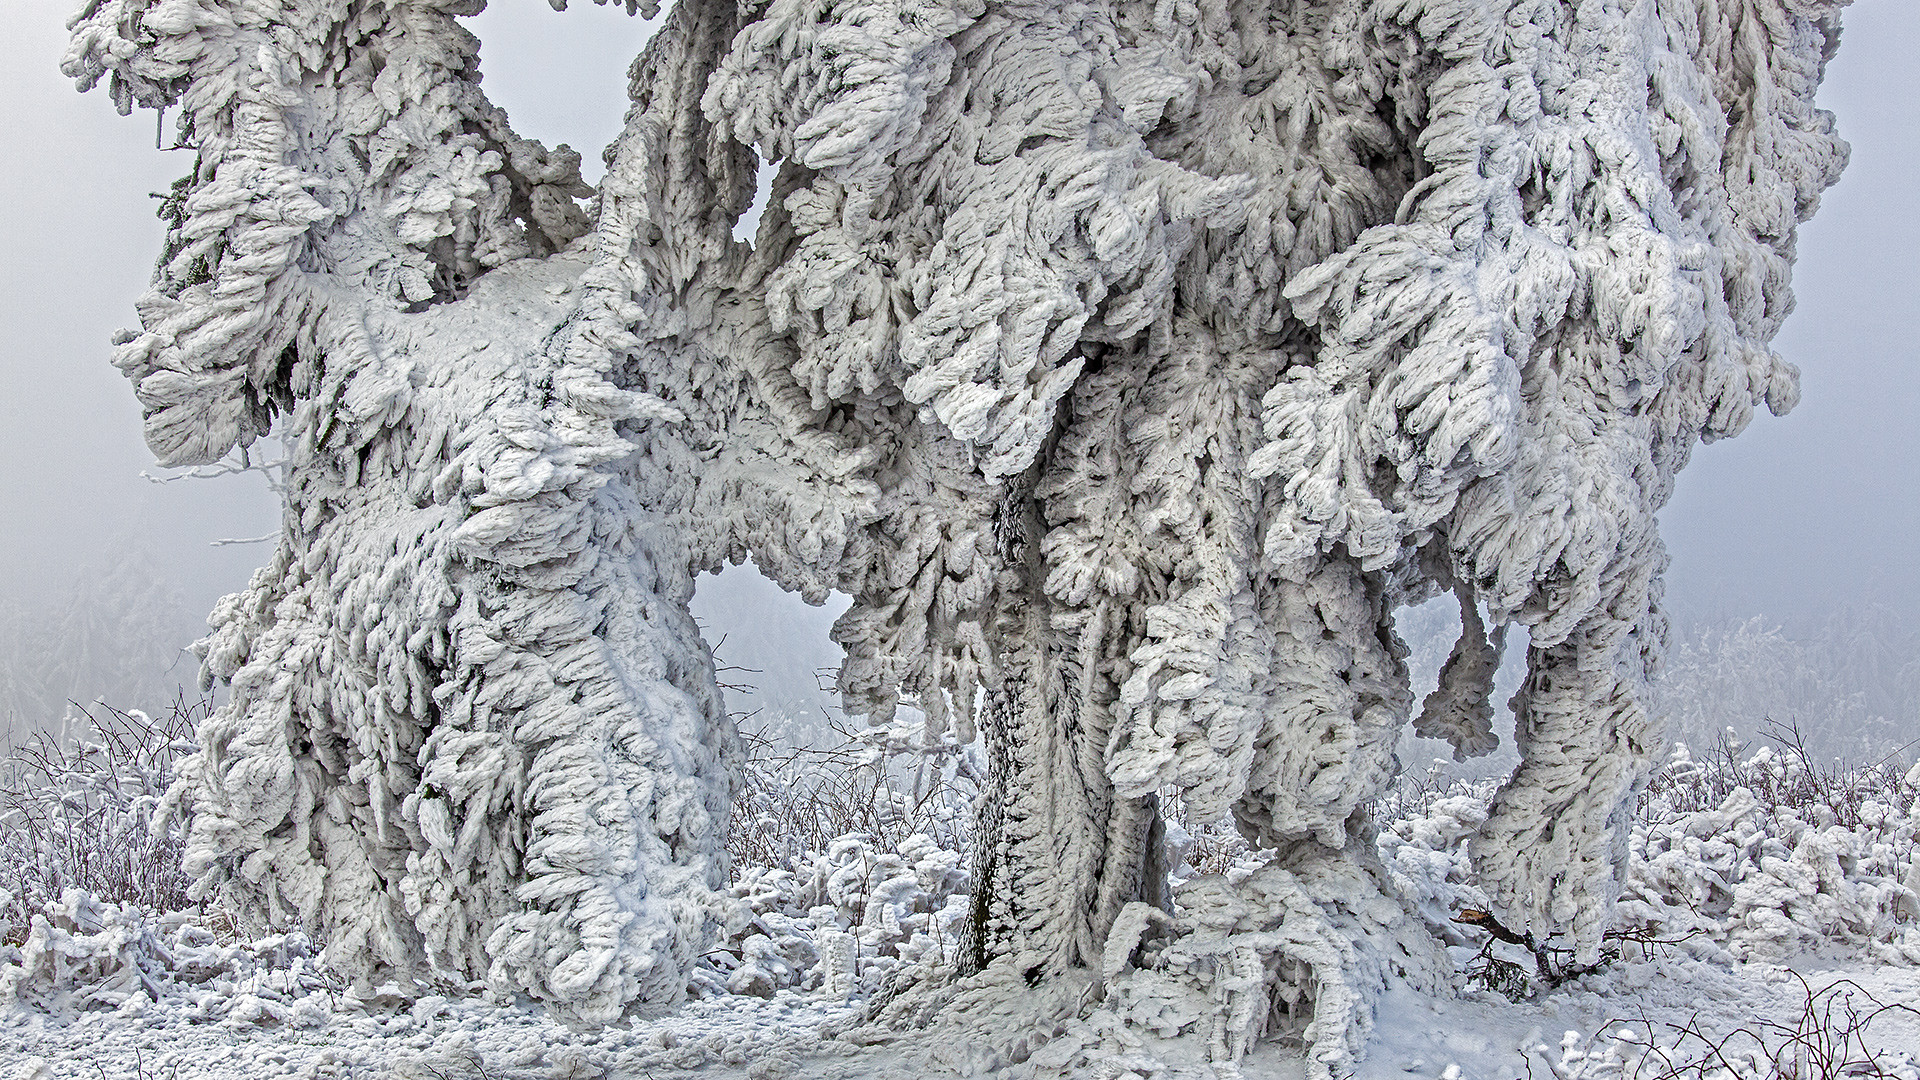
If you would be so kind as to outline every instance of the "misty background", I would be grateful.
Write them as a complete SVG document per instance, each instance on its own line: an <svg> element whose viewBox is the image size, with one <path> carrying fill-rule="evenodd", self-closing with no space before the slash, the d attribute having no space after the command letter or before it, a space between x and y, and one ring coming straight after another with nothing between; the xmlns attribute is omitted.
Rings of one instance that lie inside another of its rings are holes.
<svg viewBox="0 0 1920 1080"><path fill-rule="evenodd" d="M1678 734L1697 744L1728 724L1750 732L1765 718L1802 724L1825 753L1884 754L1920 736L1920 572L1913 539L1920 530L1920 182L1920 65L1920 5L1907 0L1859 0L1820 95L1854 148L1850 169L1800 235L1796 310L1775 346L1804 371L1802 404L1782 420L1763 415L1738 439L1698 448L1661 520L1673 562L1666 578L1676 648L1660 704ZM204 630L204 614L270 556L271 543L224 543L273 533L278 502L259 474L196 480L156 471L141 440L138 404L108 357L111 332L136 323L132 302L145 285L164 233L152 197L190 168L191 153L158 151L153 113L118 116L104 92L80 96L58 72L72 0L8 0L7 34L1 36L0 199L13 223L0 244L0 728L11 735L56 724L72 700L153 709L194 688L197 662L182 649ZM626 106L626 68L651 29L639 19L583 1L558 14L542 0L496 0L468 24L481 39L486 89L524 135L581 149L593 180ZM744 568L702 582L695 609L725 664L734 708L818 725L831 710L815 674L839 659L826 631L845 600L811 609ZM1458 625L1447 600L1404 615L1417 686L1430 686ZM1410 747L1417 761L1441 746Z"/></svg>

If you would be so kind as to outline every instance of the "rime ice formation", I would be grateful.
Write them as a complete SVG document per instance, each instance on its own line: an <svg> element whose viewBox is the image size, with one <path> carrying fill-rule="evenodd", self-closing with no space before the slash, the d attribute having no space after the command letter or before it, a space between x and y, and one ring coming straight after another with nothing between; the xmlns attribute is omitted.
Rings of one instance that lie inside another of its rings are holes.
<svg viewBox="0 0 1920 1080"><path fill-rule="evenodd" d="M215 613L205 670L232 685L232 700L200 733L202 749L174 791L193 815L188 869L261 923L305 922L324 931L331 961L362 980L488 978L590 1020L616 1017L629 1002L673 1002L713 919L707 893L727 881L718 839L726 816L733 735L687 605L692 566L669 517L679 493L662 464L638 460L621 427L679 415L654 397L615 385L638 315L617 259L585 246L577 258L545 258L589 231L575 156L519 140L477 90L476 40L452 19L466 4L93 4L77 23L68 69L87 83L109 73L117 101L181 105L183 137L199 147L195 169L175 193L167 252L141 310L144 328L116 356L147 409L149 442L164 462L207 461L262 433L276 413L289 454L287 512L274 562ZM617 225L593 236L611 251Z"/></svg>
<svg viewBox="0 0 1920 1080"><path fill-rule="evenodd" d="M1471 842L1480 883L1503 922L1594 953L1625 864L1623 819L1661 741L1641 699L1664 640L1656 514L1695 442L1737 434L1757 406L1791 407L1797 373L1767 347L1789 309L1794 236L1846 154L1813 98L1844 0L1057 0L684 0L632 68L632 104L600 191L582 185L575 157L519 138L479 91L474 40L453 21L481 0L94 0L77 20L67 70L87 86L109 74L120 107L177 105L198 163L168 205L174 224L155 285L116 361L134 381L161 459L205 462L278 426L292 453L285 532L273 564L217 613L206 669L235 688L176 795L193 815L193 869L261 919L319 925L333 961L361 977L488 978L590 1020L673 1001L710 922L734 747L686 602L694 573L743 556L810 597L849 592L841 689L851 708L884 717L903 696L988 749L964 1013L1034 983L1069 1012L1091 987L1127 1016L1180 997L1215 1003L1208 1021L1171 1006L1153 1014L1229 1062L1272 1023L1301 1025L1318 1076L1362 1051L1373 992L1388 978L1427 978L1442 961L1374 858L1368 805L1397 769L1391 750L1414 705L1391 612L1447 588L1462 597L1465 632L1418 724L1467 755L1490 750L1490 678L1505 627L1527 629L1529 676L1516 702L1521 763ZM1274 863L1248 880L1205 879L1168 898L1158 798L1173 789L1199 817L1229 814ZM754 245L730 239L762 160L779 167Z"/></svg>

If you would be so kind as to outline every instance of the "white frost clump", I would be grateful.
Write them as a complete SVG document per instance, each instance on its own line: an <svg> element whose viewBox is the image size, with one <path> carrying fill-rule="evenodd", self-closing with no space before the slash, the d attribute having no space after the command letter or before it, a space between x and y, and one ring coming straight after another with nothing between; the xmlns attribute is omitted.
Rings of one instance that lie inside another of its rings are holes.
<svg viewBox="0 0 1920 1080"><path fill-rule="evenodd" d="M866 834L854 833L833 839L825 852L812 853L795 868L757 867L744 869L732 889L736 905L721 941L707 954L711 969L695 972L695 982L711 990L766 997L790 987L821 990L841 1002L856 985L870 991L882 989L908 965L953 965L967 913L967 878L961 853L945 849L923 834L910 835L895 852L882 850ZM847 983L835 992L836 977Z"/></svg>
<svg viewBox="0 0 1920 1080"><path fill-rule="evenodd" d="M1700 935L1723 946L1738 960L1785 961L1805 952L1841 947L1866 953L1882 964L1920 964L1920 803L1913 783L1848 786L1797 804L1758 797L1745 786L1736 787L1717 804L1691 811L1676 810L1667 799L1656 796L1630 832L1631 871L1615 917L1622 925L1648 927L1664 939ZM1764 748L1741 765L1745 773L1771 769L1787 779L1808 766Z"/></svg>
<svg viewBox="0 0 1920 1080"><path fill-rule="evenodd" d="M1138 961L1213 1003L1209 1053L1231 1062L1265 1025L1267 994L1308 1013L1316 1076L1352 1061L1381 980L1436 970L1374 857L1368 807L1398 768L1391 750L1413 707L1393 610L1453 589L1468 630L1420 727L1484 753L1490 664L1504 627L1528 629L1530 674L1517 700L1519 765L1471 843L1489 906L1514 929L1567 936L1591 960L1624 872L1627 815L1661 741L1642 699L1664 641L1656 515L1695 442L1737 434L1757 406L1791 407L1797 374L1768 347L1788 309L1794 234L1846 156L1814 96L1842 0L1299 0L1074 0L1035 6L968 0L683 0L632 68L632 107L592 203L569 154L520 140L479 92L473 40L452 21L475 0L102 0L77 20L69 70L87 84L109 73L120 104L179 105L199 161L175 201L166 261L117 362L134 378L162 459L204 462L279 425L292 453L285 534L274 564L219 612L206 668L235 687L177 793L194 816L192 868L259 918L322 926L333 961L360 977L489 978L591 1020L674 999L709 935L735 744L686 604L694 572L746 557L810 599L845 591L843 699L884 720L903 696L988 751L962 996L1034 985L1053 1016L1095 985L1123 1000L1142 911L1169 908L1159 791L1173 786L1199 821L1228 813L1275 862L1252 877L1214 882ZM762 159L780 164L754 246L730 238Z"/></svg>
<svg viewBox="0 0 1920 1080"><path fill-rule="evenodd" d="M33 917L25 940L20 947L0 946L0 1003L22 1002L48 1012L110 1008L129 1018L151 1009L184 1008L189 1019L313 1027L325 1023L334 1008L335 990L313 965L314 948L298 930L241 943L221 943L190 913L152 914L136 905L105 903L83 890L71 889Z"/></svg>
<svg viewBox="0 0 1920 1080"><path fill-rule="evenodd" d="M1823 952L1865 956L1886 964L1920 965L1920 769L1906 781L1892 780L1879 768L1815 779L1825 792L1808 793L1808 762L1764 748L1750 757L1696 764L1679 745L1637 806L1629 826L1623 887L1608 928L1618 939L1609 950L1676 949L1719 961L1784 962ZM1383 829L1375 845L1400 894L1414 901L1427 923L1459 936L1447 924L1460 909L1485 909L1489 902L1468 852L1488 815L1492 785L1468 784ZM1757 778L1791 786L1793 798L1746 786Z"/></svg>

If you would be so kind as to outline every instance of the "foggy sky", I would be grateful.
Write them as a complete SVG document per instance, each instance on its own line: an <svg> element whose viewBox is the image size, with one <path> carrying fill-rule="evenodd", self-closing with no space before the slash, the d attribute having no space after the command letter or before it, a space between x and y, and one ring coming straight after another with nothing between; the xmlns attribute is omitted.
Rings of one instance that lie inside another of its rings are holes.
<svg viewBox="0 0 1920 1080"><path fill-rule="evenodd" d="M81 575L98 574L133 550L145 552L197 611L243 585L269 545L209 547L211 539L269 533L277 520L273 499L254 478L155 486L138 475L152 463L141 441L138 408L123 378L108 364L109 334L136 321L131 304L147 279L163 233L151 197L190 167L189 154L157 152L152 112L120 118L102 91L80 97L57 72L70 0L6 0L11 17L1 38L0 199L12 223L0 251L0 597L54 600ZM1920 157L1920 5L1908 0L1863 0L1850 10L1842 48L1821 94L1854 147L1851 168L1802 235L1795 284L1801 303L1775 346L1804 370L1804 402L1785 420L1763 415L1738 439L1698 449L1662 519L1673 556L1668 596L1680 606L1784 618L1845 603L1880 602L1915 611L1920 591L1912 537L1920 530L1920 351L1913 332L1920 323L1920 187L1913 174ZM639 20L582 2L556 14L541 0L495 0L495 9L471 22L482 39L486 89L524 135L580 148L597 178L599 149L617 133L625 103L625 68L647 32ZM701 612L710 624L751 603L737 590L718 600L709 591ZM818 637L826 618L793 602L798 626Z"/></svg>

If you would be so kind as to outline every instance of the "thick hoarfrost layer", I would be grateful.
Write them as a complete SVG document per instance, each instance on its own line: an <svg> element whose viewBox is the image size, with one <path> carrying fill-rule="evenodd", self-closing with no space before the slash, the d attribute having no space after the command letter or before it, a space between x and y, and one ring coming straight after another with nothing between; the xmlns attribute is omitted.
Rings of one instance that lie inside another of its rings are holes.
<svg viewBox="0 0 1920 1080"><path fill-rule="evenodd" d="M1529 631L1528 680L1515 700L1520 767L1472 829L1476 878L1503 923L1595 958L1629 859L1627 818L1662 741L1643 699L1665 639L1656 518L1692 448L1794 404L1798 376L1768 345L1789 310L1794 234L1846 157L1814 95L1843 0L1080 0L1043 4L962 0L683 0L633 66L628 118L597 193L580 182L576 156L521 139L480 92L474 40L454 21L480 0L100 0L77 17L67 71L129 106L177 107L197 163L165 208L173 225L154 287L119 352L163 461L205 462L278 427L291 452L285 528L273 563L216 614L206 671L234 686L175 795L193 819L189 868L254 922L323 929L331 961L359 982L488 980L591 1021L674 1002L717 927L736 743L687 605L693 573L746 557L809 598L846 591L844 700L883 719L903 696L967 740L980 728L989 761L958 992L993 1021L995 994L1041 983L1034 1018L1085 992L1125 999L1151 970L1213 989L1208 1055L1238 1058L1280 1001L1307 1021L1316 1077L1352 1062L1381 988L1445 969L1376 858L1367 808L1395 774L1394 745L1414 706L1392 611L1447 589L1462 596L1466 633L1418 727L1484 753L1491 660L1508 625ZM1142 944L1169 909L1161 789L1206 821L1227 813L1274 860ZM780 163L754 245L731 238L762 161ZM756 952L756 986L798 962Z"/></svg>
<svg viewBox="0 0 1920 1080"><path fill-rule="evenodd" d="M272 564L214 614L205 672L232 685L232 700L208 724L173 796L192 817L187 868L253 925L306 925L324 934L330 962L360 982L490 979L588 1019L611 1020L633 1001L672 1003L711 930L710 894L725 883L722 833L734 737L686 603L693 581L679 530L666 528L618 425L678 413L609 379L631 301L594 288L590 258L543 258L588 231L577 157L518 139L477 89L476 41L453 20L468 4L231 5L133 2L92 5L77 22L67 69L87 84L108 74L120 104L179 105L198 161L167 207L174 227L142 323L116 356L146 406L149 442L165 462L207 461L260 434L276 413L289 452L283 536Z"/></svg>

